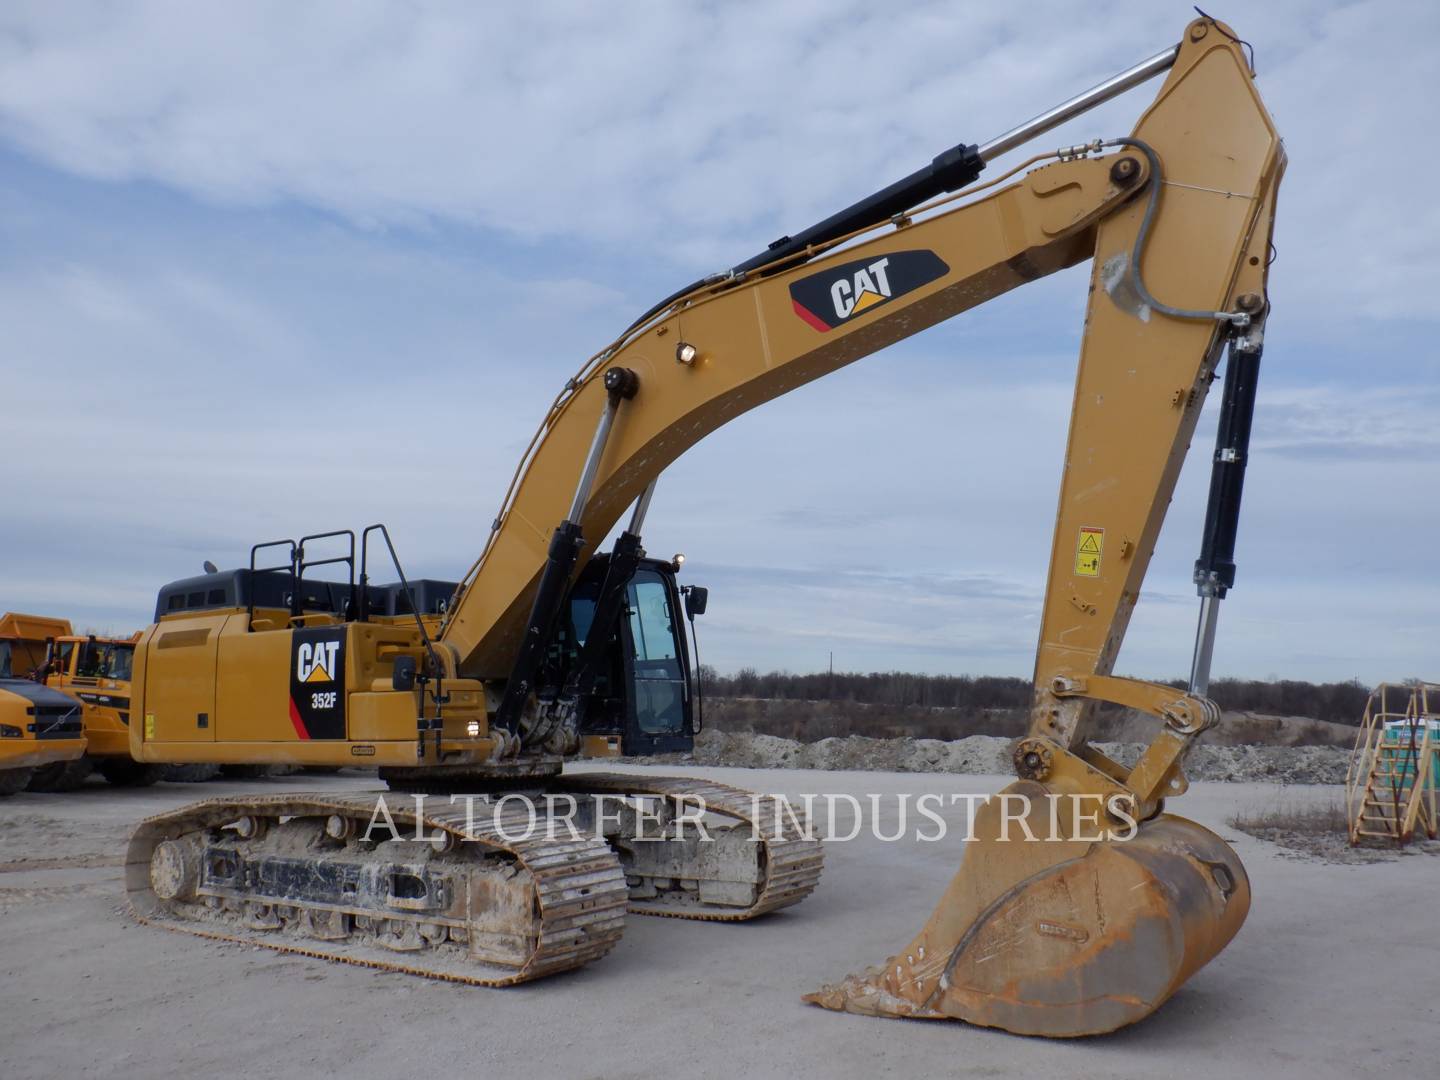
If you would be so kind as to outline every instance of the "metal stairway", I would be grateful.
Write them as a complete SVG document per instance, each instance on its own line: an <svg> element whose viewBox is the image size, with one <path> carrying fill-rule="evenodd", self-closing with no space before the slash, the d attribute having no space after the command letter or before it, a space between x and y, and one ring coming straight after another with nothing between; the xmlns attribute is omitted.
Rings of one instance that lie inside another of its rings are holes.
<svg viewBox="0 0 1440 1080"><path fill-rule="evenodd" d="M1358 734L1347 778L1346 802L1350 844L1356 845L1369 840L1407 844L1420 829L1431 839L1437 838L1436 789L1440 779L1440 715L1431 710L1432 698L1440 706L1440 685L1422 683L1411 686L1382 684L1372 693Z"/></svg>

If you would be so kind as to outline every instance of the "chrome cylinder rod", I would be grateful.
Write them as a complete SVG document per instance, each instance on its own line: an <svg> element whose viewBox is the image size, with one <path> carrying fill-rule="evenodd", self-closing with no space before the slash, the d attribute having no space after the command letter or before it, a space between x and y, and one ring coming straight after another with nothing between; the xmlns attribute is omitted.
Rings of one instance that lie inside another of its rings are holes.
<svg viewBox="0 0 1440 1080"><path fill-rule="evenodd" d="M618 408L619 398L613 394L608 397L581 474L567 518L569 522L578 524L588 501Z"/></svg>
<svg viewBox="0 0 1440 1080"><path fill-rule="evenodd" d="M1202 596L1189 684L1189 694L1204 697L1208 693L1220 602L1220 597L1210 594Z"/></svg>
<svg viewBox="0 0 1440 1080"><path fill-rule="evenodd" d="M1080 94L1036 116L1030 120L983 144L978 149L978 157L987 163L1050 130L1104 103L1167 70L1174 65L1179 49L1178 45L1158 53Z"/></svg>
<svg viewBox="0 0 1440 1080"><path fill-rule="evenodd" d="M658 481L658 477L649 483L636 501L630 522L626 531L637 537L641 535L645 519Z"/></svg>

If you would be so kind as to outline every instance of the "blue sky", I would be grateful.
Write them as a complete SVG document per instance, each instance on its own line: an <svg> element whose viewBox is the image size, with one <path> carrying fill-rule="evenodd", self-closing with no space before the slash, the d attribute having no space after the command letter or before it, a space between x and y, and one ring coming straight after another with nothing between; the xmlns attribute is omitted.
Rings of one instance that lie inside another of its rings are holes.
<svg viewBox="0 0 1440 1080"><path fill-rule="evenodd" d="M786 3L491 6L380 2L333 4L8 4L0 15L0 320L10 466L0 487L0 607L68 615L82 626L124 632L146 623L158 585L214 562L242 565L253 541L386 520L412 573L454 578L477 553L516 459L557 388L592 351L674 286L738 260L908 171L959 140L979 142L1175 40L1190 16L1188 5L1044 2L1025 5ZM1436 174L1434 43L1440 11L1427 3L1374 2L1221 11L1255 47L1260 87L1286 139L1291 165L1281 192L1270 326L1235 590L1223 609L1216 674L1324 679L1440 677L1440 362L1434 342L1440 315L1440 214L1422 179ZM841 668L1025 674L1031 666L1088 271L1081 267L1028 287L744 416L690 452L662 480L645 538L652 552L686 551L686 579L713 587L702 630L706 661L721 667ZM1196 605L1189 579L1203 506L1211 426L1203 423L1118 666L1137 675L1170 676L1186 669ZM1046 139L1045 146L1127 131L1152 91L1145 87Z"/></svg>

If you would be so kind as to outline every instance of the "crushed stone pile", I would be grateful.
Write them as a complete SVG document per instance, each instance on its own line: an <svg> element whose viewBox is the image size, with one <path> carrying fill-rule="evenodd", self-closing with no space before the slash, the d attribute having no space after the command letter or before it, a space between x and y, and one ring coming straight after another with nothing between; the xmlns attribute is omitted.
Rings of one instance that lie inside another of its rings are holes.
<svg viewBox="0 0 1440 1080"><path fill-rule="evenodd" d="M1006 775L1013 771L1010 738L978 735L955 740L901 738L879 739L856 736L829 738L810 743L741 731L706 731L697 736L694 754L673 754L643 760L714 766ZM1265 782L1293 784L1344 784L1350 752L1332 746L1213 746L1202 743L1193 749L1185 770L1191 780ZM1139 743L1096 743L1099 751L1129 767L1144 749Z"/></svg>

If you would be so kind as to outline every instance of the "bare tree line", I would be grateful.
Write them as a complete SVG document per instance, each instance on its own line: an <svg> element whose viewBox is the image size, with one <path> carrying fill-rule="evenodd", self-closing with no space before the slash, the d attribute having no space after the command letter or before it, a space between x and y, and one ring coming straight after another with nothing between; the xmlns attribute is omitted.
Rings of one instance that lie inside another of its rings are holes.
<svg viewBox="0 0 1440 1080"><path fill-rule="evenodd" d="M1033 692L1033 681L1017 677L929 675L904 672L823 672L808 674L774 671L762 674L749 666L726 676L707 666L703 668L705 694L713 698L754 699L849 703L911 709L1011 710L1028 708ZM1318 684L1301 680L1251 680L1227 678L1213 681L1208 694L1223 710L1308 718L1355 725L1362 715L1370 688L1356 680ZM1175 679L1167 683L1183 689L1185 680Z"/></svg>

